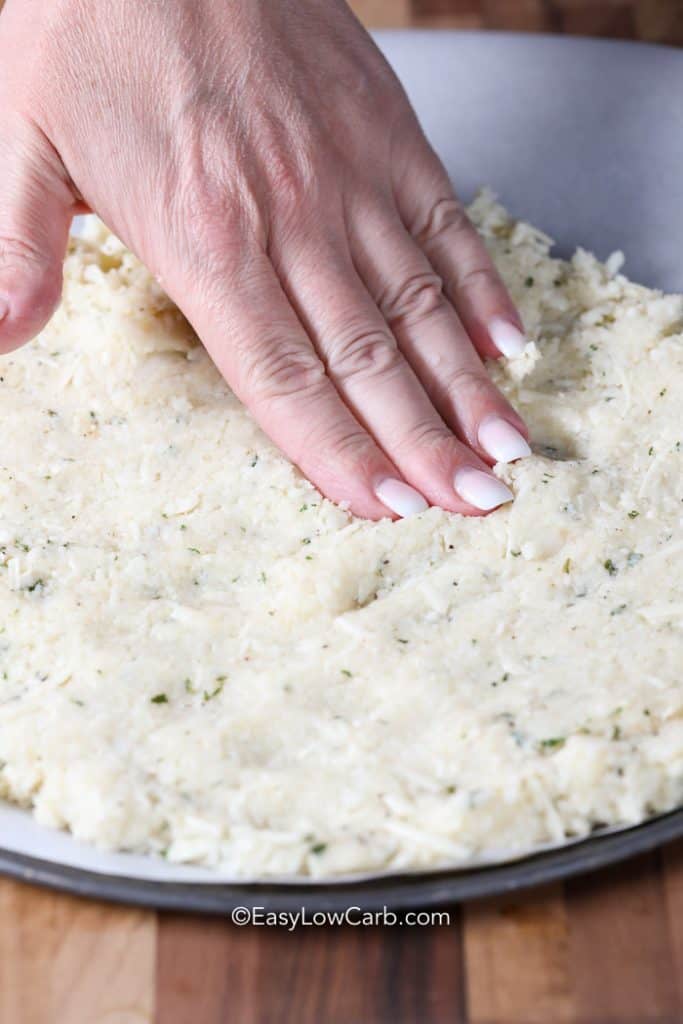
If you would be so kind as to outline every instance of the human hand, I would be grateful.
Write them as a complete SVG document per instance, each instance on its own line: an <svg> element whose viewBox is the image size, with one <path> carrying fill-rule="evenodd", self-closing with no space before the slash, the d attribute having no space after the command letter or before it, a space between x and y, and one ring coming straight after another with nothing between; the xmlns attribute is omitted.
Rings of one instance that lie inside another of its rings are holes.
<svg viewBox="0 0 683 1024"><path fill-rule="evenodd" d="M430 504L467 515L489 510L513 497L488 466L528 454L525 425L489 379L481 359L522 349L521 321L475 230L469 223L395 76L342 0L202 0L90 2L83 0L7 0L0 22L0 350L8 351L37 334L60 298L62 266L72 215L90 208L140 257L189 319L227 382L274 441L326 496L369 518L420 511Z"/></svg>

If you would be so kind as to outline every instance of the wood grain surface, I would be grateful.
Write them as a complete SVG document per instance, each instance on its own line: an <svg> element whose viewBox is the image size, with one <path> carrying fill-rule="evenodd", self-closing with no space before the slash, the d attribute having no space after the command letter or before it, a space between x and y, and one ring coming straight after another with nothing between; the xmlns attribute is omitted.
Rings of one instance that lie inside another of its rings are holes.
<svg viewBox="0 0 683 1024"><path fill-rule="evenodd" d="M574 34L638 39L646 41L683 45L683 0L351 0L351 5L364 23L372 27L416 27L558 32Z"/></svg>
<svg viewBox="0 0 683 1024"><path fill-rule="evenodd" d="M146 912L80 900L0 879L0 1024L339 1024L676 1024L683 1021L683 842L626 865L520 897L447 908L451 924L428 927L301 927L292 933L283 928L237 927L225 920ZM428 26L556 31L635 38L683 44L683 0L352 0L352 6L369 27Z"/></svg>
<svg viewBox="0 0 683 1024"><path fill-rule="evenodd" d="M61 896L7 880L0 880L0 1024L380 1024L676 1024L683 1021L683 842L626 864L522 896L446 908L451 923L421 927L397 924L392 927L238 927L223 919L144 912Z"/></svg>

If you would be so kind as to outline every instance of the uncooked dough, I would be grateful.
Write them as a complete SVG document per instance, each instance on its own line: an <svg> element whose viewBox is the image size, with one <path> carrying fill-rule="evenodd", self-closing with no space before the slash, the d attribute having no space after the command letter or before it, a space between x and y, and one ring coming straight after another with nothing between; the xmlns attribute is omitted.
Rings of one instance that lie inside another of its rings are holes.
<svg viewBox="0 0 683 1024"><path fill-rule="evenodd" d="M683 802L682 502L683 300L634 285L621 276L619 253L603 264L582 250L568 263L549 257L549 239L534 227L514 221L484 192L470 208L521 311L533 341L519 358L491 365L491 372L531 427L534 456L495 471L514 489L516 500L485 518L466 519L434 508L408 521L361 522L323 498L275 449L222 381L186 323L141 264L99 225L70 245L62 306L38 339L0 364L2 534L0 538L0 796L32 809L37 819L106 848L140 851L212 867L231 877L320 876L438 867L513 856L608 825L628 825Z"/></svg>

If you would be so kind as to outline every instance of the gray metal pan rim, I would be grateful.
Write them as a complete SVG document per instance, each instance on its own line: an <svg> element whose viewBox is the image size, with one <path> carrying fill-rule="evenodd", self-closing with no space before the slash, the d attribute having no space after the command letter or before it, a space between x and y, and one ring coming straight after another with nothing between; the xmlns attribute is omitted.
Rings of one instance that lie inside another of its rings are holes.
<svg viewBox="0 0 683 1024"><path fill-rule="evenodd" d="M150 909L225 915L237 907L258 908L268 911L292 912L305 908L308 913L343 910L352 907L367 911L419 909L514 893L533 887L569 878L615 864L683 837L683 812L682 808L618 832L596 833L584 840L562 848L545 851L512 861L474 869L398 875L360 882L322 883L316 886L277 883L219 884L168 883L102 874L75 868L0 849L0 872L15 879L83 897L144 907Z"/></svg>

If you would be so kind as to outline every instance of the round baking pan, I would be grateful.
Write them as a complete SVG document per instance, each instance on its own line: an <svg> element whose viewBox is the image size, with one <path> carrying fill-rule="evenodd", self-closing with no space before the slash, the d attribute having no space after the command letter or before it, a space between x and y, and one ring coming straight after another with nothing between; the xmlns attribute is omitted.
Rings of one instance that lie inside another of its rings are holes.
<svg viewBox="0 0 683 1024"><path fill-rule="evenodd" d="M634 280L670 291L683 291L683 50L628 43L502 34L398 32L377 34L378 42L402 79L432 143L442 157L460 194L467 200L482 183L492 187L514 215L528 220L557 239L559 255L570 254L578 244L604 258L618 248L626 253L625 272ZM369 881L286 884L230 884L150 878L150 870L108 872L106 856L87 849L75 867L68 838L54 839L34 823L11 834L13 823L29 817L0 804L0 871L13 877L86 896L161 908L220 913L242 906L278 910L408 909L515 891L608 865L683 836L683 808L623 831L596 833L586 840L509 862L464 870L385 877ZM123 862L140 865L140 858Z"/></svg>
<svg viewBox="0 0 683 1024"><path fill-rule="evenodd" d="M305 911L309 914L359 908L366 911L418 909L513 892L567 878L613 864L683 836L683 808L670 814L660 816L638 826L620 831L594 835L584 841L501 864L470 869L388 876L366 881L297 884L177 883L106 874L72 867L18 853L0 851L0 872L22 880L83 896L159 909L224 914L240 908L287 912Z"/></svg>

